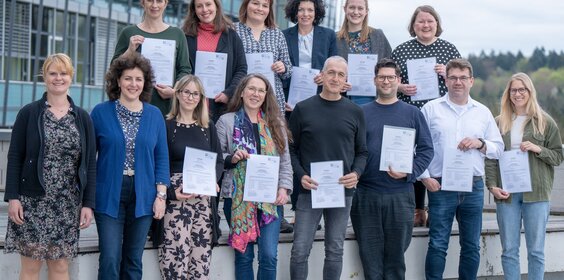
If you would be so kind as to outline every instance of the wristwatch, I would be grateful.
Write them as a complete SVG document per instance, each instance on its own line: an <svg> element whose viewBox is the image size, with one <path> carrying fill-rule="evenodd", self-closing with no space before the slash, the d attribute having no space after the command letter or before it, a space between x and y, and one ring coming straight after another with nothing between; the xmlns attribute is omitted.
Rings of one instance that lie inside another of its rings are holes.
<svg viewBox="0 0 564 280"><path fill-rule="evenodd" d="M477 139L481 142L481 146L477 149L480 150L486 145L484 138L483 140L483 138L479 138Z"/></svg>
<svg viewBox="0 0 564 280"><path fill-rule="evenodd" d="M167 197L167 193L165 192L157 192L157 198L161 199L166 201Z"/></svg>

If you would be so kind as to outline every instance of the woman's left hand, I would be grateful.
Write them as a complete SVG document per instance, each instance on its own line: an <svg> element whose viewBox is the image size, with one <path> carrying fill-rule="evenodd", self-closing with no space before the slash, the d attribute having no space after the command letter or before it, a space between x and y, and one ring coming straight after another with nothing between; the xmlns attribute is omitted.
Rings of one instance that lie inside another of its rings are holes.
<svg viewBox="0 0 564 280"><path fill-rule="evenodd" d="M538 154L541 153L541 149L538 145L534 144L529 141L525 141L520 144L520 148L523 152L530 151Z"/></svg>
<svg viewBox="0 0 564 280"><path fill-rule="evenodd" d="M277 62L273 63L271 67L272 71L273 71L278 74L281 74L286 72L286 68L283 62L279 61L275 61Z"/></svg>
<svg viewBox="0 0 564 280"><path fill-rule="evenodd" d="M446 66L443 64L436 64L434 68L435 72L439 75L446 79Z"/></svg>
<svg viewBox="0 0 564 280"><path fill-rule="evenodd" d="M164 215L166 204L165 200L162 199L158 197L156 197L153 206L154 218L158 220L162 219Z"/></svg>
<svg viewBox="0 0 564 280"><path fill-rule="evenodd" d="M277 196L275 201L274 204L277 205L285 205L288 201L288 196L287 189L283 188L278 188Z"/></svg>
<svg viewBox="0 0 564 280"><path fill-rule="evenodd" d="M157 84L156 83L155 88L162 99L169 99L173 97L174 95L174 89L166 85Z"/></svg>
<svg viewBox="0 0 564 280"><path fill-rule="evenodd" d="M79 228L81 229L85 229L89 227L91 223L93 215L93 211L91 208L87 207L83 207L81 208L80 219L80 224Z"/></svg>
<svg viewBox="0 0 564 280"><path fill-rule="evenodd" d="M220 92L214 97L214 101L217 103L222 103L227 104L229 99L227 95L222 92Z"/></svg>

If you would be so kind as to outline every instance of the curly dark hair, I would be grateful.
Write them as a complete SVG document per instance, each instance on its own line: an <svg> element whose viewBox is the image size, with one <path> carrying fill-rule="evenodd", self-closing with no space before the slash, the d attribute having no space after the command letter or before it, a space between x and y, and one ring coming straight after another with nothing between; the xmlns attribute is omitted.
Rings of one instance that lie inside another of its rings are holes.
<svg viewBox="0 0 564 280"><path fill-rule="evenodd" d="M149 60L148 60L138 53L133 53L120 56L112 62L108 71L105 76L105 89L109 100L113 101L119 99L121 93L118 82L125 70L130 70L135 68L139 68L143 72L144 82L143 90L139 98L143 102L150 102L152 94L154 75Z"/></svg>
<svg viewBox="0 0 564 280"><path fill-rule="evenodd" d="M297 18L298 10L299 6L301 2L313 2L315 9L315 17L313 21L313 25L316 26L320 24L323 20L325 16L326 11L325 10L325 6L323 0L290 0L285 7L285 18L289 20L295 24L297 24L298 20Z"/></svg>

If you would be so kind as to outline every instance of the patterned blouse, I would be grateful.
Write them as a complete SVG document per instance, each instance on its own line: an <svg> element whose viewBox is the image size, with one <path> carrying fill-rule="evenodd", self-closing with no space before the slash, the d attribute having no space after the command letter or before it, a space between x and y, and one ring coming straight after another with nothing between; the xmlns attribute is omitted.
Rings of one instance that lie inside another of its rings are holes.
<svg viewBox="0 0 564 280"><path fill-rule="evenodd" d="M130 169L134 170L135 156L135 141L139 126L140 121L143 111L135 112L130 111L117 100L116 101L116 110L118 119L123 131L125 140L126 156L124 164L124 170Z"/></svg>
<svg viewBox="0 0 564 280"><path fill-rule="evenodd" d="M349 53L354 54L371 54L373 53L371 49L371 41L370 36L368 36L366 41L361 43L360 38L360 31L356 31L358 32L349 32Z"/></svg>
<svg viewBox="0 0 564 280"><path fill-rule="evenodd" d="M286 69L286 73L275 75L275 92L282 115L285 111L285 100L283 91L282 80L280 79L286 79L290 78L292 69L286 40L283 34L279 28L268 28L262 31L259 41L256 41L253 35L251 28L240 22L236 22L235 25L235 29L242 41L244 47L245 53L254 53L269 52L273 53L273 62L280 61L284 63Z"/></svg>
<svg viewBox="0 0 564 280"><path fill-rule="evenodd" d="M402 84L409 84L406 60L432 57L436 57L437 63L446 65L451 59L460 58L460 54L454 45L443 39L438 38L435 42L429 45L424 45L415 39L410 40L401 44L394 49L392 55L392 59L396 61L400 67L401 73L401 80ZM398 97L402 100L419 108L420 108L430 100L415 101L411 101L411 97L398 92ZM447 92L444 78L437 74L439 83L439 92L440 96L444 96Z"/></svg>

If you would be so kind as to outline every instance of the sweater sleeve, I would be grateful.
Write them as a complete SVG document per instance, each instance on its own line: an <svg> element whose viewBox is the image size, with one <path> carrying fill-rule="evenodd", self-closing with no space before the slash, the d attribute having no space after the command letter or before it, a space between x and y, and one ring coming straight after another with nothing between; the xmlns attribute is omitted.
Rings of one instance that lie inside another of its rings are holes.
<svg viewBox="0 0 564 280"><path fill-rule="evenodd" d="M86 133L87 152L86 159L88 167L87 174L87 179L86 186L84 190L82 205L84 207L95 208L96 186L96 140L93 123L91 119L85 111L84 111L82 115L83 119L83 124L85 125Z"/></svg>
<svg viewBox="0 0 564 280"><path fill-rule="evenodd" d="M434 154L433 144L430 131L424 118L422 113L418 110L415 112L416 116L416 148L413 163L412 173L407 176L406 180L409 182L415 182L417 177L418 177L426 170L432 159Z"/></svg>
<svg viewBox="0 0 564 280"><path fill-rule="evenodd" d="M155 166L155 183L161 183L169 187L170 185L170 171L168 153L168 149L166 132L165 123L163 118L159 111L155 111L153 116L155 119L157 131L157 142L155 148L154 154Z"/></svg>
<svg viewBox="0 0 564 280"><path fill-rule="evenodd" d="M211 145L210 149L217 154L216 163L216 181L219 182L222 176L223 171L224 167L224 160L219 139L218 138L217 130L213 122L211 121L209 122L210 140L210 145Z"/></svg>
<svg viewBox="0 0 564 280"><path fill-rule="evenodd" d="M545 131L545 140L542 146L540 146L541 150L540 154L533 154L548 165L553 166L557 166L561 164L563 160L563 154L561 137L557 126L553 119L545 115L547 124Z"/></svg>
<svg viewBox="0 0 564 280"><path fill-rule="evenodd" d="M230 84L226 88L224 92L230 99L233 95L236 88L239 84L240 80L246 76L248 67L247 66L246 58L244 49L243 44L241 40L234 30L230 29L228 35L232 40L232 46L233 50L232 55L229 59L233 59L233 76Z"/></svg>
<svg viewBox="0 0 564 280"><path fill-rule="evenodd" d="M29 106L19 111L12 129L11 139L7 159L8 157L6 177L6 185L4 197L4 201L8 202L11 199L19 199L19 188L20 184L22 167L24 163L26 151L26 134L29 118Z"/></svg>
<svg viewBox="0 0 564 280"><path fill-rule="evenodd" d="M299 153L301 128L300 121L301 118L300 113L300 104L297 104L294 109L290 117L289 128L292 134L293 140L289 145L289 151L291 159L291 162L294 173L297 180L301 180L304 175L308 175L304 168L302 166L300 158L300 151Z"/></svg>
<svg viewBox="0 0 564 280"><path fill-rule="evenodd" d="M366 144L366 135L365 120L363 112L359 108L357 113L358 122L358 126L355 135L355 153L354 160L352 166L350 170L356 172L359 177L361 176L364 171L367 161L368 156L368 152Z"/></svg>
<svg viewBox="0 0 564 280"><path fill-rule="evenodd" d="M184 76L190 74L192 70L190 62L189 52L187 42L184 33L179 29L175 28L176 34L175 39L178 45L175 64L176 70L176 74L175 81L177 81Z"/></svg>
<svg viewBox="0 0 564 280"><path fill-rule="evenodd" d="M292 69L292 65L290 59L287 42L286 41L285 37L282 32L278 29L276 30L278 31L277 38L279 43L278 46L278 57L274 60L283 62L286 70L283 74L279 74L282 80L287 79L291 77Z"/></svg>

